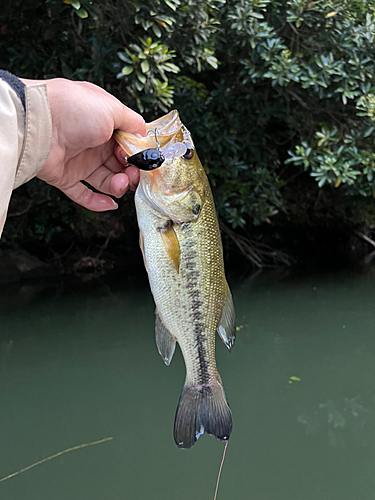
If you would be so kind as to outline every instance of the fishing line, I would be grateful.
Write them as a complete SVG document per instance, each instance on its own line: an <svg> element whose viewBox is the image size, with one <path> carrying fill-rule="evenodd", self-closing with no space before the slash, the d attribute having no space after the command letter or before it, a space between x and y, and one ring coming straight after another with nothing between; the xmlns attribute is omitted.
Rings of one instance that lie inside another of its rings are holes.
<svg viewBox="0 0 375 500"><path fill-rule="evenodd" d="M113 437L109 437L100 440L82 444L62 451L37 462L18 471L0 479L0 482L7 480L36 466L58 457L66 453L77 450L83 448L103 443L109 441L113 439Z"/></svg>
<svg viewBox="0 0 375 500"><path fill-rule="evenodd" d="M227 448L229 441L227 441L224 448L223 453L223 454L219 470L218 475L215 491L213 500L216 500L219 484L221 474L224 461Z"/></svg>

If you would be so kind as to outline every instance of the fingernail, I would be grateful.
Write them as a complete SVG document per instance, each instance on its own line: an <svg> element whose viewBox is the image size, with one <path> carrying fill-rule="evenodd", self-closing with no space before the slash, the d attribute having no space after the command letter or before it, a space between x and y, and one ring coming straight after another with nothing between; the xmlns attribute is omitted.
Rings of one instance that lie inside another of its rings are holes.
<svg viewBox="0 0 375 500"><path fill-rule="evenodd" d="M114 210L118 209L118 204L117 203L113 201L113 210Z"/></svg>
<svg viewBox="0 0 375 500"><path fill-rule="evenodd" d="M122 148L119 152L120 157L124 160L126 159L126 154L124 150L123 152Z"/></svg>

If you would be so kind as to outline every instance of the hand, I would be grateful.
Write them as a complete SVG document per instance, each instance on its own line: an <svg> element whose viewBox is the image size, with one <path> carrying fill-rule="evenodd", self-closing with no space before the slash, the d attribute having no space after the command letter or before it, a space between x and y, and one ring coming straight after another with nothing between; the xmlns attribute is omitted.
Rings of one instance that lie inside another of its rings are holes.
<svg viewBox="0 0 375 500"><path fill-rule="evenodd" d="M38 175L39 178L58 188L74 201L88 209L99 212L118 208L112 197L99 193L94 193L80 181L85 181L97 190L118 198L124 195L129 188L135 190L139 180L139 170L125 163L123 152L112 137L114 129L137 134L146 135L145 123L142 117L122 104L114 97L101 88L86 82L75 82L63 79L45 80L52 117L52 141L49 155L44 166ZM34 80L22 80L27 85L39 82Z"/></svg>

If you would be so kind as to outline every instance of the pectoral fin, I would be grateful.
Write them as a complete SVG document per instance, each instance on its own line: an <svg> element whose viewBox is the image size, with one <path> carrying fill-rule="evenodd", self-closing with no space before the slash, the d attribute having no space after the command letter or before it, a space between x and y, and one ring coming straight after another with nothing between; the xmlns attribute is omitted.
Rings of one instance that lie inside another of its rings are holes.
<svg viewBox="0 0 375 500"><path fill-rule="evenodd" d="M226 300L223 311L221 320L217 329L219 335L230 352L234 343L236 334L235 317L234 307L233 302L232 296L228 284L227 286L227 293Z"/></svg>
<svg viewBox="0 0 375 500"><path fill-rule="evenodd" d="M165 364L169 366L173 356L175 349L176 343L176 339L172 336L164 325L161 319L157 310L155 312L156 317L155 322L155 329L156 343L160 354Z"/></svg>
<svg viewBox="0 0 375 500"><path fill-rule="evenodd" d="M180 261L180 248L178 239L173 227L174 226L168 226L165 228L161 228L160 231L163 243L169 258L172 262L174 266L177 273L179 273Z"/></svg>

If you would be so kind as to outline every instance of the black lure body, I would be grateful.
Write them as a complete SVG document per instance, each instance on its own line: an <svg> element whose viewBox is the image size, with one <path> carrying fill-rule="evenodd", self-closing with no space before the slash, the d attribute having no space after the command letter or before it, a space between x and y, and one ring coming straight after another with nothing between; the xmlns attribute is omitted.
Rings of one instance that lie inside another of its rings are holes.
<svg viewBox="0 0 375 500"><path fill-rule="evenodd" d="M157 149L146 149L131 156L127 158L126 162L142 170L148 171L155 169L161 166L165 159L161 152Z"/></svg>

